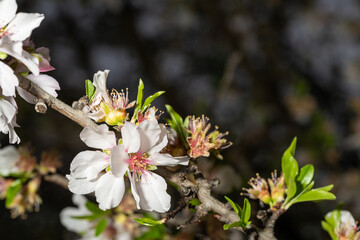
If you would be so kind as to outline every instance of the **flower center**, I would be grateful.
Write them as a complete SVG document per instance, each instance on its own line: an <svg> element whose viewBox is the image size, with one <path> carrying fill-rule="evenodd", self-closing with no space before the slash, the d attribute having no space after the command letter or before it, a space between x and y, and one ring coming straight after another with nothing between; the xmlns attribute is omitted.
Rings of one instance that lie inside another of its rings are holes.
<svg viewBox="0 0 360 240"><path fill-rule="evenodd" d="M150 164L150 160L146 159L150 156L147 154L141 154L140 152L133 154L131 154L129 160L128 158L129 170L137 173L137 177L139 177L146 172L148 172L147 166Z"/></svg>

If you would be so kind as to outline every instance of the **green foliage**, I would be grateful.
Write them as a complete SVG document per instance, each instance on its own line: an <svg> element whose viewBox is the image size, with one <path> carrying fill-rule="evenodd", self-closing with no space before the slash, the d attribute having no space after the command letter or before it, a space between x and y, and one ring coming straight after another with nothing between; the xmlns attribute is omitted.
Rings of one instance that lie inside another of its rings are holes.
<svg viewBox="0 0 360 240"><path fill-rule="evenodd" d="M11 183L11 184L8 188L6 192L6 197L5 206L8 207L11 205L15 197L18 193L20 190L22 186L22 183L20 179L18 179Z"/></svg>
<svg viewBox="0 0 360 240"><path fill-rule="evenodd" d="M296 145L296 137L294 139L289 147L284 153L282 159L282 169L284 176L285 181L287 188L287 195L282 208L287 209L292 205L296 203L308 201L333 200L336 198L333 194L329 192L333 186L329 185L321 188L313 189L314 181L312 181L314 174L314 167L310 164L307 165L300 169L300 173L299 171L298 164L294 156Z"/></svg>
<svg viewBox="0 0 360 240"><path fill-rule="evenodd" d="M133 120L135 120L137 118L137 114L140 109L141 109L143 97L143 93L144 85L142 80L140 79L139 81L137 97L134 113L132 119Z"/></svg>
<svg viewBox="0 0 360 240"><path fill-rule="evenodd" d="M132 119L132 121L135 121L137 118L137 114L140 110L142 114L143 113L148 109L153 101L160 96L166 92L164 91L159 91L148 97L146 99L143 104L143 93L144 85L142 80L140 79L139 81L137 98L134 113Z"/></svg>
<svg viewBox="0 0 360 240"><path fill-rule="evenodd" d="M197 206L201 204L201 201L199 199L195 198L194 198L190 200L189 203L190 204L194 206Z"/></svg>
<svg viewBox="0 0 360 240"><path fill-rule="evenodd" d="M107 225L107 220L105 219L101 219L103 220L100 220L96 226L95 230L95 234L96 238L98 236L106 229Z"/></svg>
<svg viewBox="0 0 360 240"><path fill-rule="evenodd" d="M185 125L188 125L188 118L185 119L185 123L183 120L181 116L169 105L165 105L166 109L170 116L170 119L167 119L167 122L170 126L172 128L175 130L178 136L184 144L184 146L187 146L188 144L186 139L187 139L188 134L185 130Z"/></svg>
<svg viewBox="0 0 360 240"><path fill-rule="evenodd" d="M157 226L150 227L149 231L148 231L144 233L140 236L134 239L139 240L159 240L164 239L166 233L165 226L163 225L155 225Z"/></svg>
<svg viewBox="0 0 360 240"><path fill-rule="evenodd" d="M85 84L86 94L92 102L96 89L91 80L87 79L86 81L85 79Z"/></svg>
<svg viewBox="0 0 360 240"><path fill-rule="evenodd" d="M144 112L149 108L151 103L157 98L161 95L165 93L165 91L159 91L154 94L148 97L145 101L141 108L141 111Z"/></svg>
<svg viewBox="0 0 360 240"><path fill-rule="evenodd" d="M340 203L338 207L328 215L325 216L325 221L321 221L322 228L326 231L327 231L330 236L332 240L338 240L338 238L335 234L334 230L336 226L336 224L338 224L340 220L342 205L342 203Z"/></svg>
<svg viewBox="0 0 360 240"><path fill-rule="evenodd" d="M252 222L250 221L249 221L251 214L251 206L248 200L245 197L243 207L242 209L237 203L235 203L229 198L225 196L225 199L229 202L236 213L239 217L240 220L231 224L224 224L223 229L226 230L231 229L229 228L238 227L245 228Z"/></svg>
<svg viewBox="0 0 360 240"><path fill-rule="evenodd" d="M146 226L154 226L163 224L163 221L161 220L155 220L151 218L145 217L143 218L135 218L134 220L140 224Z"/></svg>
<svg viewBox="0 0 360 240"><path fill-rule="evenodd" d="M104 211L99 208L98 207L97 205L89 201L88 201L85 206L92 214L88 215L78 216L72 216L72 218L82 220L87 220L92 221L101 218L106 215L110 214L111 211L109 210Z"/></svg>

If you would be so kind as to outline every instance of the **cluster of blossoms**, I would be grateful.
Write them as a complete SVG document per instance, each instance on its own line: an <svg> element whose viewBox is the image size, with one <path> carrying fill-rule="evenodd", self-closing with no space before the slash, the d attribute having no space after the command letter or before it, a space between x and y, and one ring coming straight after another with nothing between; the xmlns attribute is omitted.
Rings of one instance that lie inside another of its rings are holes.
<svg viewBox="0 0 360 240"><path fill-rule="evenodd" d="M217 126L215 126L215 130L210 133L208 133L211 127L211 123L208 123L209 119L203 115L202 117L195 118L195 116L189 116L188 128L185 130L189 133L189 137L187 137L187 140L189 147L188 153L190 157L195 158L202 156L207 158L210 154L210 151L213 151L220 160L222 157L218 152L218 150L227 148L233 144L222 137L227 136L228 132L224 133L220 133Z"/></svg>
<svg viewBox="0 0 360 240"><path fill-rule="evenodd" d="M6 207L11 210L11 216L14 218L18 216L25 218L26 216L26 212L33 211L33 210L38 211L42 201L40 197L37 193L41 183L41 177L51 173L55 173L57 168L61 165L55 152L43 152L39 163L37 160L32 154L31 150L27 147L20 147L17 149L12 145L0 149L0 199L6 199Z"/></svg>
<svg viewBox="0 0 360 240"><path fill-rule="evenodd" d="M271 180L270 177L267 181L263 178L262 178L257 174L257 178L251 178L249 181L249 185L252 187L248 189L244 188L248 196L252 199L259 199L263 203L269 205L271 210L275 211L281 207L281 205L285 199L285 193L286 189L284 177L282 173L278 178L276 169L271 175Z"/></svg>
<svg viewBox="0 0 360 240"><path fill-rule="evenodd" d="M70 168L70 175L67 175L69 182L69 189L76 194L87 194L95 191L96 200L99 204L100 209L104 210L118 206L125 192L125 186L124 175L130 180L132 193L136 201L137 207L149 211L166 212L170 207L170 195L166 192L167 186L165 179L150 170L156 170L156 166L164 166L187 165L189 161L188 156L173 157L169 154L160 152L168 145L167 129L164 124L159 124L155 115L156 111L152 108L148 108L143 115L146 116L135 122L124 121L120 124L121 139L117 140L114 132L109 130L107 125L103 124L94 129L86 126L80 134L80 138L89 147L102 150L103 151L84 151L79 153L72 162ZM95 94L95 98L106 98L107 91L98 90L102 86L106 89L105 85L99 85L98 82L106 83L107 72L99 72L94 79L94 85L97 86Z"/></svg>
<svg viewBox="0 0 360 240"><path fill-rule="evenodd" d="M46 48L34 48L34 44L29 40L32 30L38 27L44 18L44 15L37 13L16 13L17 9L17 5L15 0L0 0L0 132L9 134L10 143L19 143L20 139L14 130L14 127L18 127L16 121L17 105L15 101L16 91L27 101L31 103L35 103L35 97L18 87L19 84L18 75L25 76L50 94L56 97L57 95L55 91L60 89L58 82L53 78L47 75L39 73L50 71L54 69L50 64L49 50Z"/></svg>
<svg viewBox="0 0 360 240"><path fill-rule="evenodd" d="M72 195L73 203L78 207L68 207L62 210L60 214L60 221L68 230L76 233L81 236L83 240L88 239L93 239L114 240L112 239L123 240L131 239L141 233L137 227L137 223L133 219L134 217L138 217L134 212L136 205L133 199L129 194L125 194L122 203L112 211L102 211L95 206L84 197L80 195ZM103 227L102 231L97 233L96 232L97 227L101 225L101 222L107 222L106 227Z"/></svg>

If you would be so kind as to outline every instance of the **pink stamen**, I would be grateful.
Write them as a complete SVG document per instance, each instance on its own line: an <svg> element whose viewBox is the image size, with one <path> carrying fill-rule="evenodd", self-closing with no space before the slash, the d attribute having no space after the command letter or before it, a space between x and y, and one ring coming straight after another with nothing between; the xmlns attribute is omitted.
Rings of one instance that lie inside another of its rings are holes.
<svg viewBox="0 0 360 240"><path fill-rule="evenodd" d="M138 152L134 154L131 154L131 156L127 161L129 170L133 172L134 176L136 175L138 179L139 179L141 175L146 176L145 172L146 173L150 171L147 170L147 165L148 165L152 162L148 159L147 159L146 155L139 152Z"/></svg>

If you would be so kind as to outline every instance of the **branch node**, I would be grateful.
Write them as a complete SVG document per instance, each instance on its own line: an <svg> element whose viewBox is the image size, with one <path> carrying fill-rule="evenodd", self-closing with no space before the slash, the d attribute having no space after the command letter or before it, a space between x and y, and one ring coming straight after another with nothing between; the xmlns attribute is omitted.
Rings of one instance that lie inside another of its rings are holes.
<svg viewBox="0 0 360 240"><path fill-rule="evenodd" d="M42 99L37 99L36 102L35 107L35 111L42 114L45 114L47 110L47 106L44 100Z"/></svg>

